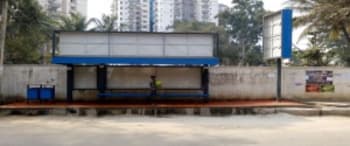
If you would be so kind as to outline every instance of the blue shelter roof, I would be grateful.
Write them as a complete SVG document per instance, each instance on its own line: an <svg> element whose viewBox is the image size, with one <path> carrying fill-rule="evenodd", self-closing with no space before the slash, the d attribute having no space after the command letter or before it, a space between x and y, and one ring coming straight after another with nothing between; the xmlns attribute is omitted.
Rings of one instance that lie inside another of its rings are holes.
<svg viewBox="0 0 350 146"><path fill-rule="evenodd" d="M117 65L115 66L122 65L126 65L135 66L139 65L152 66L213 66L219 64L219 59L215 57L205 57L187 58L169 57L165 58L149 57L92 57L60 56L54 56L52 59L52 63L55 64L76 65Z"/></svg>

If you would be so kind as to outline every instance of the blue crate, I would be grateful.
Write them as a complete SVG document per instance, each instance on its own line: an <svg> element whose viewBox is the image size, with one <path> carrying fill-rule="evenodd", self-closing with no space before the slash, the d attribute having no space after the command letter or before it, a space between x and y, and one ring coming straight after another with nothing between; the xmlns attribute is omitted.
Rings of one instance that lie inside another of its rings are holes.
<svg viewBox="0 0 350 146"><path fill-rule="evenodd" d="M40 100L40 86L34 86L28 85L27 90L27 100L29 101L36 100Z"/></svg>
<svg viewBox="0 0 350 146"><path fill-rule="evenodd" d="M55 94L55 87L53 86L46 85L42 85L40 89L40 100L54 100Z"/></svg>

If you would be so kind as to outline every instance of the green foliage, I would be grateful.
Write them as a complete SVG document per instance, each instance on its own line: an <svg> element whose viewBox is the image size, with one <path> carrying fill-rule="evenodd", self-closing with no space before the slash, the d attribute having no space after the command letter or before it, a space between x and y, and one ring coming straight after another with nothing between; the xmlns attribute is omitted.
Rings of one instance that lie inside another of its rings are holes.
<svg viewBox="0 0 350 146"><path fill-rule="evenodd" d="M60 22L59 25L59 29L69 31L86 31L93 20L91 19L89 20L85 17L78 13L72 13L68 16L61 16Z"/></svg>
<svg viewBox="0 0 350 146"><path fill-rule="evenodd" d="M56 1L52 0L47 1L50 3L49 12L45 12L36 0L17 0L15 1L9 1L9 10L5 51L5 63L12 64L22 63L25 64L40 63L41 60L47 59L47 53L49 53L51 37L53 30L57 29L73 31L84 31L88 29L89 25L93 20L87 20L87 18L77 13L73 13L68 16L61 16L57 11L58 7L55 5ZM115 24L116 16L108 16L104 15L101 22L94 18L94 20L97 24L96 30L111 30L115 29Z"/></svg>
<svg viewBox="0 0 350 146"><path fill-rule="evenodd" d="M218 54L221 60L222 64L226 64L235 65L239 64L244 65L259 65L263 64L262 48L259 42L262 38L262 25L263 17L265 13L263 6L263 2L259 0L233 0L233 7L226 11L218 15L219 21L219 27L214 24L195 22L176 22L174 27L176 32L215 32L219 34L220 38L219 46L219 50Z"/></svg>
<svg viewBox="0 0 350 146"><path fill-rule="evenodd" d="M304 34L300 37L304 37L311 33L317 33L322 40L317 41L329 50L324 55L330 54L327 56L335 56L340 64L350 65L350 49L349 51L350 43L350 18L349 20L350 12L350 1L346 0L289 0L290 3L293 9L297 10L301 15L295 19L295 27L303 26L307 26L303 33Z"/></svg>
<svg viewBox="0 0 350 146"><path fill-rule="evenodd" d="M313 31L321 29L332 39L338 39L344 36L350 44L350 38L349 34L350 26L350 21L349 17L350 13L350 1L346 0L289 0L293 8L299 11L302 15L296 18L295 23L296 26L303 26L307 25L308 26L304 33L305 34L310 33L308 32Z"/></svg>
<svg viewBox="0 0 350 146"><path fill-rule="evenodd" d="M181 22L175 22L174 29L175 32L204 32L217 33L219 36L219 41L218 56L221 60L222 63L227 64L236 64L238 60L237 59L237 51L236 53L234 49L232 49L229 43L229 36L224 27L220 26L216 26L216 25L212 23L198 22L194 21L190 22L188 21L185 21Z"/></svg>
<svg viewBox="0 0 350 146"><path fill-rule="evenodd" d="M5 58L5 63L10 64L35 64L39 63L40 59L40 55L39 48L43 47L43 44L46 43L45 38L43 35L28 35L26 36L21 35L17 36L12 39L7 39L6 45Z"/></svg>
<svg viewBox="0 0 350 146"><path fill-rule="evenodd" d="M47 12L48 16L52 17L56 19L59 18L60 15L58 10L60 7L59 1L55 0L48 0L48 5Z"/></svg>
<svg viewBox="0 0 350 146"><path fill-rule="evenodd" d="M330 51L326 51L319 48L308 48L307 50L301 51L295 51L293 55L294 55L295 59L297 59L297 62L294 63L294 65L311 66L328 66L333 61L335 54L335 52L331 50Z"/></svg>
<svg viewBox="0 0 350 146"><path fill-rule="evenodd" d="M117 29L117 23L116 25L117 16L113 15L107 15L103 14L101 20L94 18L92 20L96 25L94 29L93 27L93 30L98 31L113 31Z"/></svg>
<svg viewBox="0 0 350 146"><path fill-rule="evenodd" d="M324 40L325 36L324 33L322 33L316 32L318 33L313 33L308 36L310 36L309 41L308 47L306 50L302 50L294 51L293 54L293 65L312 66L327 66L332 64L330 63L336 63L336 53L333 49L329 49L328 43Z"/></svg>
<svg viewBox="0 0 350 146"><path fill-rule="evenodd" d="M263 2L260 0L232 0L233 7L223 13L219 14L219 22L221 26L224 26L230 37L230 41L231 41L230 45L234 48L240 53L239 57L240 63L238 64L245 65L259 65L263 63L262 56L262 49L261 45L257 45L262 38L262 31L263 17L265 13L263 6Z"/></svg>
<svg viewBox="0 0 350 146"><path fill-rule="evenodd" d="M176 32L218 32L220 28L219 28L213 23L209 23L193 21L177 21L176 23L175 21L174 30Z"/></svg>
<svg viewBox="0 0 350 146"><path fill-rule="evenodd" d="M335 57L338 65L341 65L350 66L350 53L349 44L345 38L340 38L342 39L335 40L325 39L324 41L327 47L327 48L331 49L331 51L335 53Z"/></svg>
<svg viewBox="0 0 350 146"><path fill-rule="evenodd" d="M5 63L39 63L40 57L40 53L39 51L49 39L50 32L54 29L53 26L54 22L42 11L42 9L36 0L18 0L14 1L9 1L9 14L7 30L5 50Z"/></svg>

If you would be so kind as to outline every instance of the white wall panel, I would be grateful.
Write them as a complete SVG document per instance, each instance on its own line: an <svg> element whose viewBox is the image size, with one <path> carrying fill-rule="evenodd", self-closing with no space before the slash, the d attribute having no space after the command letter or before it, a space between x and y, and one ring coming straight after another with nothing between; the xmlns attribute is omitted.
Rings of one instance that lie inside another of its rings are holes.
<svg viewBox="0 0 350 146"><path fill-rule="evenodd" d="M146 68L124 67L113 68L108 68L107 82L107 87L110 88L149 88L150 76L156 75L157 79L162 82L162 88L176 88L180 89L187 88L201 88L201 73L199 68L154 68L150 67Z"/></svg>
<svg viewBox="0 0 350 146"><path fill-rule="evenodd" d="M144 68L126 67L122 67L114 68L110 67L108 68L107 81L107 87L110 88L137 88L149 88L150 78L150 76L154 74L154 69L152 68Z"/></svg>
<svg viewBox="0 0 350 146"><path fill-rule="evenodd" d="M82 36L81 34L77 33L60 33L60 43L64 44L67 43L81 43L85 42L83 43L87 42L86 36Z"/></svg>
<svg viewBox="0 0 350 146"><path fill-rule="evenodd" d="M175 57L184 56L189 56L187 55L188 53L188 48L186 46L178 45L166 45L165 48L165 56Z"/></svg>
<svg viewBox="0 0 350 146"><path fill-rule="evenodd" d="M177 34L173 35L166 35L165 39L165 43L168 44L173 44L180 45L178 44L183 45L187 43L187 37L186 35L182 35Z"/></svg>
<svg viewBox="0 0 350 146"><path fill-rule="evenodd" d="M212 52L210 47L207 45L191 45L193 46L189 46L188 49L188 56L198 56L202 57L211 56L213 55L213 52Z"/></svg>
<svg viewBox="0 0 350 146"><path fill-rule="evenodd" d="M177 89L190 88L200 88L201 86L201 70L198 68L158 68L157 71L157 79L161 81L162 83L162 87L165 88L173 88Z"/></svg>
<svg viewBox="0 0 350 146"><path fill-rule="evenodd" d="M138 53L138 49L137 49L136 45L130 45L124 44L122 45L117 45L111 46L111 56L129 56L136 55Z"/></svg>
<svg viewBox="0 0 350 146"><path fill-rule="evenodd" d="M85 54L93 56L96 55L96 56L100 56L108 54L108 45L102 44L91 44L93 45L88 45L85 47L85 51L87 52L84 52Z"/></svg>
<svg viewBox="0 0 350 146"><path fill-rule="evenodd" d="M138 52L138 56L163 56L163 50L162 46L158 45L148 45L146 46L145 46L139 49Z"/></svg>
<svg viewBox="0 0 350 146"><path fill-rule="evenodd" d="M96 78L97 74L96 71L96 67L74 67L74 88L89 89L96 89Z"/></svg>
<svg viewBox="0 0 350 146"><path fill-rule="evenodd" d="M117 56L115 57L126 56L151 57L209 57L213 56L214 42L213 35L209 34L166 34L158 33L160 34L142 33L101 33L67 32L60 32L59 50L59 54L65 56L73 55L84 56Z"/></svg>
<svg viewBox="0 0 350 146"><path fill-rule="evenodd" d="M188 43L189 45L196 44L208 45L212 46L213 44L213 42L212 37L204 35L194 35L187 38L188 39Z"/></svg>
<svg viewBox="0 0 350 146"><path fill-rule="evenodd" d="M85 54L85 45L79 44L61 44L60 47L59 53L62 55L78 55Z"/></svg>

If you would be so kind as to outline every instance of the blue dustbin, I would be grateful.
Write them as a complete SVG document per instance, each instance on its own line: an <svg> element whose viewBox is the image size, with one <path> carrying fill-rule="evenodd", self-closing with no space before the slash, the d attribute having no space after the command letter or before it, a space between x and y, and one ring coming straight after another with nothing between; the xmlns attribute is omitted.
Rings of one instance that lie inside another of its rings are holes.
<svg viewBox="0 0 350 146"><path fill-rule="evenodd" d="M27 85L27 101L40 100L40 91L41 85L36 85L32 84L34 85Z"/></svg>
<svg viewBox="0 0 350 146"><path fill-rule="evenodd" d="M53 85L41 85L40 92L40 100L50 101L54 100L55 96L55 86Z"/></svg>

